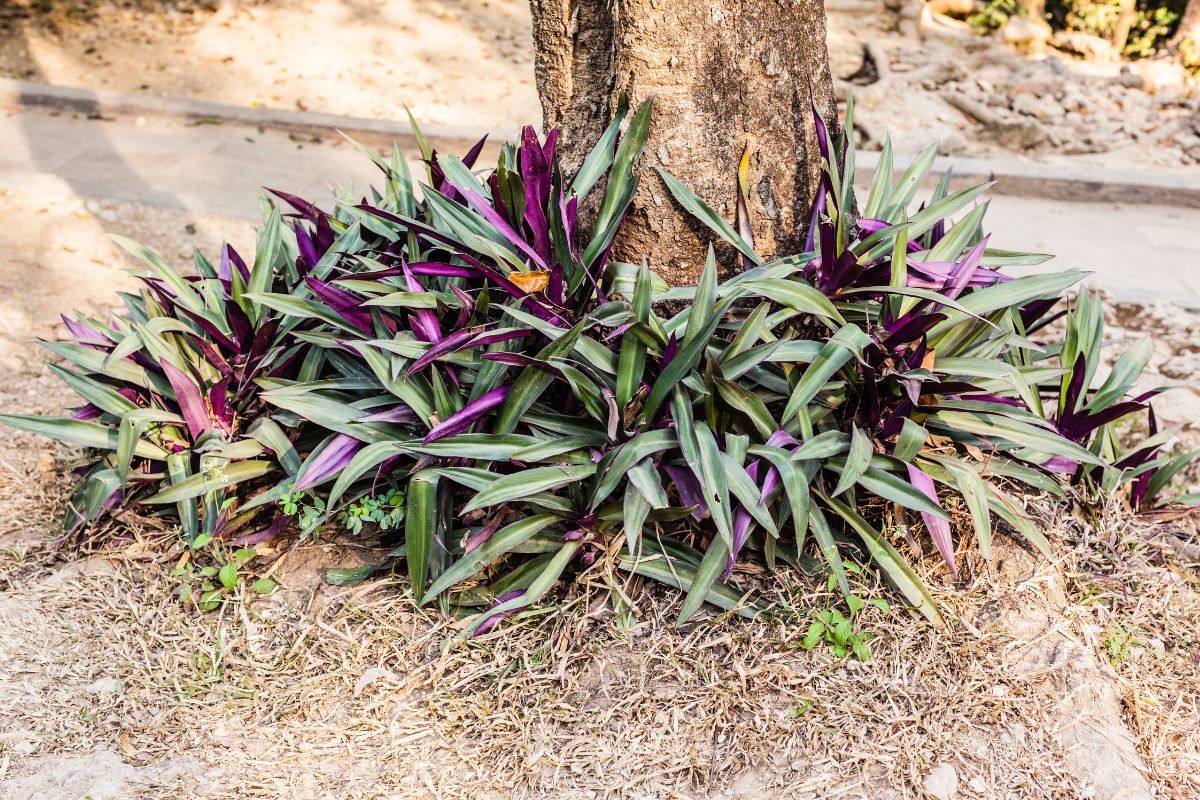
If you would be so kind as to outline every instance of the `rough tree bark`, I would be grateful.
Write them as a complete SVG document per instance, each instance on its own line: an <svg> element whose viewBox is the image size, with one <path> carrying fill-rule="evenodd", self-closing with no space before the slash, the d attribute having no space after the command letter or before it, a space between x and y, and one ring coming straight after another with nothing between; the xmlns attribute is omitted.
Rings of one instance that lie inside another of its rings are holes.
<svg viewBox="0 0 1200 800"><path fill-rule="evenodd" d="M759 251L769 255L800 246L818 176L819 158L809 94L828 123L836 113L827 49L825 15L822 0L532 0L536 76L546 127L558 126L563 133L565 167L575 167L611 118L622 91L633 106L650 97L654 103L645 162L669 169L729 220L736 200L736 172L744 145L751 150L750 214ZM676 285L697 279L710 236L679 209L655 172L644 175L628 224L617 246L617 256L637 262L644 256L663 277Z"/></svg>

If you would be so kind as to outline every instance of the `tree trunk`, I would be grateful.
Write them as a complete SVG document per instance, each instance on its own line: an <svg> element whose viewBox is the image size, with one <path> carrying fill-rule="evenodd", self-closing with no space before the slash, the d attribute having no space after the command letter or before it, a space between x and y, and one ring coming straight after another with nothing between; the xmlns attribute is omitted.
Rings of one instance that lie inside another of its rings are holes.
<svg viewBox="0 0 1200 800"><path fill-rule="evenodd" d="M809 95L828 123L837 122L828 57L824 9L821 0L531 0L537 81L546 127L560 127L565 168L576 167L610 120L622 91L633 105L652 97L653 110L644 164L662 166L687 184L728 220L733 220L738 163L745 146L750 147L750 216L759 252L770 256L799 250L819 175L819 157ZM638 263L644 255L665 279L676 285L696 281L711 237L676 205L657 173L645 173L628 221L617 246L617 257Z"/></svg>
<svg viewBox="0 0 1200 800"><path fill-rule="evenodd" d="M1186 45L1194 50L1200 47L1200 0L1188 0L1181 20L1172 40L1172 44L1177 47L1184 47L1186 42L1191 44ZM1193 53L1193 58L1200 54Z"/></svg>
<svg viewBox="0 0 1200 800"><path fill-rule="evenodd" d="M1120 0L1118 7L1118 16L1110 38L1111 43L1118 57L1121 56L1127 44L1129 34L1136 19L1137 10L1136 5L1136 0Z"/></svg>
<svg viewBox="0 0 1200 800"><path fill-rule="evenodd" d="M1046 20L1046 4L1045 0L1020 0L1019 5L1025 15L1031 19L1044 23Z"/></svg>

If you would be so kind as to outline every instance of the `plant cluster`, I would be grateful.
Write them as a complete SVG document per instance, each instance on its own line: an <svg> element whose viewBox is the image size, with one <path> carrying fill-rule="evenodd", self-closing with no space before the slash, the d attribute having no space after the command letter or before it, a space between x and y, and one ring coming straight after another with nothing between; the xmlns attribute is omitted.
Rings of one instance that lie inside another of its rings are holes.
<svg viewBox="0 0 1200 800"><path fill-rule="evenodd" d="M1117 428L1133 414L1148 413L1147 396L1127 396L1149 352L1146 344L1130 349L1098 390L1090 391L1102 335L1099 302L1084 294L1070 311L1053 311L1083 272L1009 276L1004 270L1047 258L993 248L983 230L985 185L952 192L946 178L919 211L910 210L936 152L931 147L898 175L886 147L863 203L855 198L852 108L842 132L830 133L815 115L824 167L803 253L763 255L755 248L741 180L735 221L726 221L668 172L660 175L676 200L716 237L697 286L669 288L647 266L614 261L613 245L637 189L650 108L631 113L624 107L574 174L559 165L556 130L502 146L494 169L475 169L483 141L463 157L431 152L415 126L428 179L419 190L398 150L388 160L368 150L386 179L365 201L343 192L331 212L287 194L288 220L270 201L251 267L227 246L217 268L197 254L195 276L184 276L144 249L146 286L111 323L68 319L73 341L46 345L72 366L54 368L86 402L71 418L4 417L9 424L85 447L67 527L94 521L122 504L144 503L178 519L186 541L258 542L293 526L309 534L333 518L354 532L372 524L403 560L416 600L468 618L466 634L481 633L542 599L560 580L585 574L608 588L620 620L632 618L634 575L683 590L682 622L705 603L750 616L774 610L768 596L747 593L739 566L809 563L814 552L833 585L852 597L847 574L867 564L934 623L939 611L910 563L927 543L956 575L959 548L989 549L1000 522L1048 554L1051 546L1022 508L1021 492L1114 491L1132 480L1131 505L1150 507L1186 460L1159 454L1168 437L1150 425L1150 438L1126 449ZM866 653L866 641L843 636L844 619L828 618L822 629L843 652ZM1062 342L1038 342L1038 331L1065 312L1067 334ZM348 582L371 573L370 566L337 577Z"/></svg>
<svg viewBox="0 0 1200 800"><path fill-rule="evenodd" d="M1121 55L1127 58L1147 58L1154 55L1167 45L1176 31L1183 14L1186 0L1143 0L1138 2ZM1118 27L1122 9L1121 0L1051 0L1043 4L1045 11L1044 20L1053 30L1077 31L1110 40ZM1029 4L1016 0L984 0L967 19L970 24L983 31L999 29L1012 17L1028 13Z"/></svg>

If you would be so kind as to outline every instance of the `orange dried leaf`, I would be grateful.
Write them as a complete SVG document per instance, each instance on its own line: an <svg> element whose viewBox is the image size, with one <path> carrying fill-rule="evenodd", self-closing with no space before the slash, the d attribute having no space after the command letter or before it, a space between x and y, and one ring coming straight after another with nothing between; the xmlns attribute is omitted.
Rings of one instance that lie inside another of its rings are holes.
<svg viewBox="0 0 1200 800"><path fill-rule="evenodd" d="M550 274L550 271L534 271L527 273L512 272L508 277L510 281L524 291L531 293L541 292L548 286Z"/></svg>

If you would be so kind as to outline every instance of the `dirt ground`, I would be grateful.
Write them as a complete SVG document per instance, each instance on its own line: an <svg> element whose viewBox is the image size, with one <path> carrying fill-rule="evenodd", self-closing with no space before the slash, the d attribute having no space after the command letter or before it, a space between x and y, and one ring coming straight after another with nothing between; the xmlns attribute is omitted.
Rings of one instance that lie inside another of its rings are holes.
<svg viewBox="0 0 1200 800"><path fill-rule="evenodd" d="M513 129L541 119L533 78L529 10L525 0L390 0L386 3L357 0L269 0L254 2L159 2L155 0L8 0L0 6L0 75L54 84L199 99L236 104L307 110L373 118L400 119L406 103L420 121L479 129Z"/></svg>
<svg viewBox="0 0 1200 800"><path fill-rule="evenodd" d="M45 83L396 120L406 103L421 122L510 131L541 119L533 75L529 11L526 0L390 0L384 4L356 0L10 0L0 5L0 75ZM899 152L910 154L937 138L946 154L1064 160L1107 168L1188 168L1200 173L1200 121L1196 81L1167 58L1128 63L1079 59L1066 50L1040 50L1033 59L1020 50L946 24L920 26L887 6L910 7L911 1L832 0L828 4L830 57L842 98L854 91L864 147L879 148L890 133Z"/></svg>

